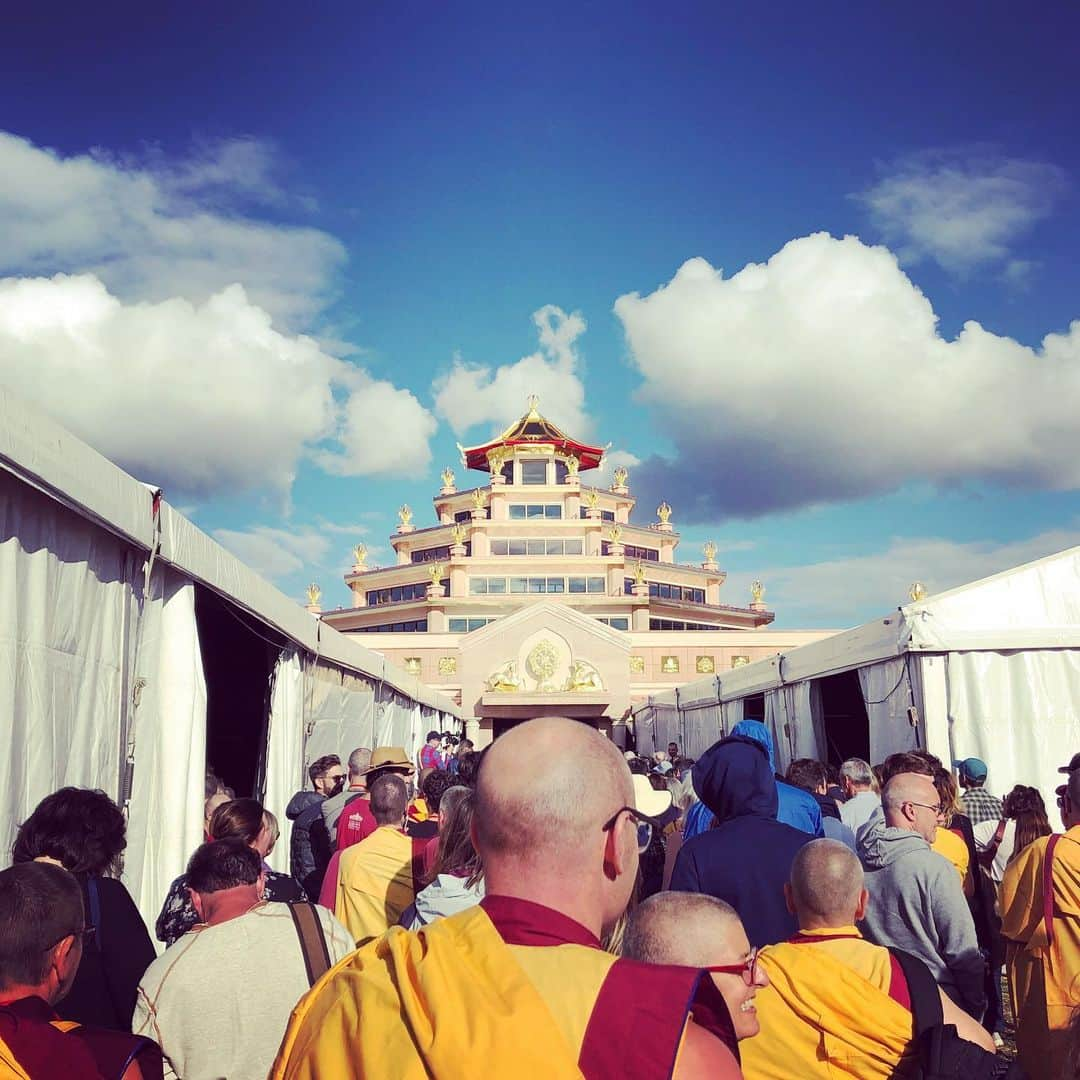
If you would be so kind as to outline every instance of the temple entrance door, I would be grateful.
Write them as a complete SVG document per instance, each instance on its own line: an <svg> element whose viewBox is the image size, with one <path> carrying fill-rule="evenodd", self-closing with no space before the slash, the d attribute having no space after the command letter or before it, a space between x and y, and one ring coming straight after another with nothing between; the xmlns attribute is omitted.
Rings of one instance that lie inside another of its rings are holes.
<svg viewBox="0 0 1080 1080"><path fill-rule="evenodd" d="M827 745L825 760L829 763L838 766L849 757L858 757L870 762L869 723L857 671L851 670L819 679L822 712Z"/></svg>
<svg viewBox="0 0 1080 1080"><path fill-rule="evenodd" d="M507 718L497 717L492 719L492 735L495 740L507 731L531 718ZM595 729L599 726L597 718L591 717L584 718L580 717L570 717ZM538 713L535 715L549 715L542 713Z"/></svg>

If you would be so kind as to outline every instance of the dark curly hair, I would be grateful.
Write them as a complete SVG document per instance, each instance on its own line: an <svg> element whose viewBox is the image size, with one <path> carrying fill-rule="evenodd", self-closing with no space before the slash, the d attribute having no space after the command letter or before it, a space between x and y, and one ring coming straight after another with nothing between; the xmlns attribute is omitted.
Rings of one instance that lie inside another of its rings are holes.
<svg viewBox="0 0 1080 1080"><path fill-rule="evenodd" d="M460 779L442 770L435 770L426 777L421 786L422 793L429 811L433 815L439 813L440 803L445 792L454 786L464 786Z"/></svg>
<svg viewBox="0 0 1080 1080"><path fill-rule="evenodd" d="M119 871L121 856L126 846L126 822L118 806L101 790L65 787L44 798L20 827L12 849L12 862L17 863L28 862L45 855L59 862L70 872L83 877L116 875Z"/></svg>

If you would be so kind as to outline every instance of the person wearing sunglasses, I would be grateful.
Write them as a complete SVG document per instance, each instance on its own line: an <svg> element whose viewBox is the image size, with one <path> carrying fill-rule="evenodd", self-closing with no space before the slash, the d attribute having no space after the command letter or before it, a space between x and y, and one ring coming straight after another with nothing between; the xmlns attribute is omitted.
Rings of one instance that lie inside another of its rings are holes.
<svg viewBox="0 0 1080 1080"><path fill-rule="evenodd" d="M858 853L865 871L865 884L870 896L864 926L867 937L876 944L899 949L923 961L950 998L970 1015L981 1018L985 1007L984 966L973 919L959 876L951 864L931 848L937 834L942 808L932 776L899 772L888 781L882 794L883 814L873 816L857 836Z"/></svg>
<svg viewBox="0 0 1080 1080"><path fill-rule="evenodd" d="M162 1076L161 1052L151 1041L131 1034L61 1021L54 1010L73 985L87 943L95 929L86 925L79 881L65 869L47 862L23 862L0 872L0 1076L16 1078L69 1077L81 1080L153 1080Z"/></svg>
<svg viewBox="0 0 1080 1080"><path fill-rule="evenodd" d="M604 951L600 940L614 929L628 906L654 820L670 805L670 793L635 784L616 745L588 725L567 718L547 717L524 722L499 737L487 750L477 776L472 837L485 871L485 896L479 905L412 932L395 927L339 964L299 1003L270 1076L276 1080L304 1080L341 1073L340 1062L349 1062L349 1075L385 1080L406 1076L585 1077L589 1080L624 1075L646 1078L709 1076L718 1080L735 1080L742 1075L728 1043L731 1031L715 986L698 968L642 965Z"/></svg>

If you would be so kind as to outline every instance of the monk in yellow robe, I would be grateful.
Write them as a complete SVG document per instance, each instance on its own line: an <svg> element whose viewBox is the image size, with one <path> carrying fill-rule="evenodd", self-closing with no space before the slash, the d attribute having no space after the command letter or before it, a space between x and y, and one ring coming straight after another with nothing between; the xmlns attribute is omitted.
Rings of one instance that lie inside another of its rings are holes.
<svg viewBox="0 0 1080 1080"><path fill-rule="evenodd" d="M1008 942L1006 959L1013 1009L1016 1018L1018 1057L1031 1080L1059 1080L1063 1073L1066 1048L1066 1028L1073 1012L1080 1003L1080 770L1071 773L1063 798L1062 812L1066 833L1038 839L1023 849L1008 865L999 891L1003 936Z"/></svg>
<svg viewBox="0 0 1080 1080"><path fill-rule="evenodd" d="M700 970L686 967L655 968L615 957L599 948L601 934L613 927L627 906L637 872L639 851L649 842L649 817L664 812L671 797L646 785L637 792L622 756L609 740L576 721L545 717L518 726L496 741L486 755L477 783L474 837L484 868L486 895L482 905L410 933L396 927L333 967L297 1005L271 1074L274 1080L493 1076L550 1078L626 1076L629 1080L707 1075L722 1080L740 1078L733 1035L723 999Z"/></svg>

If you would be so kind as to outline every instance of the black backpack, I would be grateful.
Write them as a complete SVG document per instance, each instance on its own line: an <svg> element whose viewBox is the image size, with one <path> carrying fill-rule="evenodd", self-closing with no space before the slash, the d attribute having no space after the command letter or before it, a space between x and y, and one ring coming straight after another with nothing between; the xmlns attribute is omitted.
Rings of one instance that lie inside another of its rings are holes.
<svg viewBox="0 0 1080 1080"><path fill-rule="evenodd" d="M915 1069L902 1072L904 1080L1026 1080L1027 1075L1016 1062L1009 1061L961 1038L955 1026L945 1024L938 986L926 965L920 960L900 950L889 948L902 970L908 987L914 1021L915 1043L919 1053Z"/></svg>

